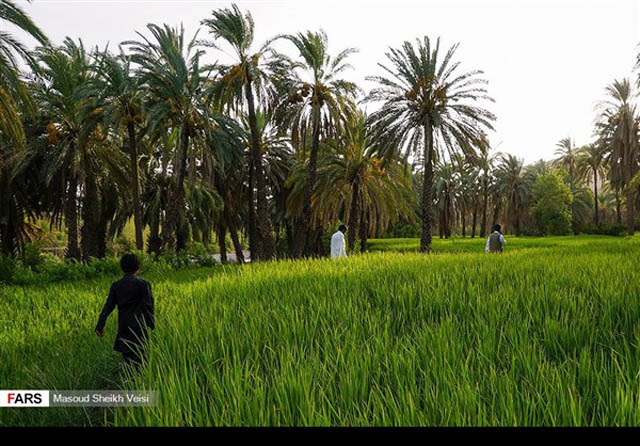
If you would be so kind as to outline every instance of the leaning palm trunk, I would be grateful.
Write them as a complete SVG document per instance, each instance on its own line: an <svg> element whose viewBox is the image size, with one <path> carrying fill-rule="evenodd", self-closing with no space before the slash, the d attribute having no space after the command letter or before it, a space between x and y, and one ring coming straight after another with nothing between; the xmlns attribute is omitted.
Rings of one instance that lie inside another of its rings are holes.
<svg viewBox="0 0 640 446"><path fill-rule="evenodd" d="M245 261L243 252L242 247L239 240L237 231L234 223L228 208L225 204L224 211L225 222L230 234L233 243L236 256L236 260L238 264L243 264Z"/></svg>
<svg viewBox="0 0 640 446"><path fill-rule="evenodd" d="M228 231L232 240L236 254L236 259L237 263L241 264L245 262L243 251L238 236L237 230L230 212L230 206L231 198L228 190L224 185L219 176L216 176L215 184L220 196L223 198L223 216L221 223Z"/></svg>
<svg viewBox="0 0 640 446"><path fill-rule="evenodd" d="M317 173L317 162L319 149L320 131L320 111L319 104L315 102L313 112L313 137L308 168L308 178L305 187L304 201L302 213L296 224L296 228L294 244L294 250L293 257L298 258L302 256L305 251L305 245L309 241L311 229L312 212L311 203L313 190Z"/></svg>
<svg viewBox="0 0 640 446"><path fill-rule="evenodd" d="M425 136L424 159L424 174L422 190L422 230L420 248L420 252L429 252L431 248L432 238L432 212L433 200L432 196L433 186L433 165L431 156L433 144L433 129L428 121L424 126Z"/></svg>
<svg viewBox="0 0 640 446"><path fill-rule="evenodd" d="M67 232L67 241L66 258L79 261L81 259L81 255L78 242L78 230L77 207L77 179L75 176L71 176L66 194L66 197L64 205L64 212L65 224Z"/></svg>
<svg viewBox="0 0 640 446"><path fill-rule="evenodd" d="M132 174L133 203L135 234L136 248L141 251L144 248L142 221L142 216L140 197L140 188L138 162L137 145L135 135L135 129L133 121L128 121L127 126L129 141L130 155Z"/></svg>
<svg viewBox="0 0 640 446"><path fill-rule="evenodd" d="M355 246L355 242L356 234L359 232L358 229L360 213L359 198L359 186L356 181L353 186L352 193L351 204L348 223L348 239L347 243L349 252L353 252Z"/></svg>
<svg viewBox="0 0 640 446"><path fill-rule="evenodd" d="M267 260L271 259L275 257L275 244L273 236L273 226L267 209L266 184L264 173L262 167L262 157L259 140L260 136L258 131L254 100L250 76L247 72L248 79L245 85L245 94L248 106L249 121L251 134L251 156L253 164L257 190L257 225L259 234L261 241L261 248L259 258Z"/></svg>

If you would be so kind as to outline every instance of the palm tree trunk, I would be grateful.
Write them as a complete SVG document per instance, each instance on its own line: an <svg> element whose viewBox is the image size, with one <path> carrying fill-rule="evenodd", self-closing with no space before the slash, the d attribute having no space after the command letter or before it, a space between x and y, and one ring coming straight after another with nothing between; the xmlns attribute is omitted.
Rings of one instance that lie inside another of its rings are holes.
<svg viewBox="0 0 640 446"><path fill-rule="evenodd" d="M599 225L598 206L598 184L597 186L598 178L597 171L595 168L593 172L594 174L594 204L595 208L594 217L594 222L597 227Z"/></svg>
<svg viewBox="0 0 640 446"><path fill-rule="evenodd" d="M204 228L201 232L201 238L202 242L205 247L208 247L211 242L211 236L212 226L209 222L213 220L211 217L211 220L204 225Z"/></svg>
<svg viewBox="0 0 640 446"><path fill-rule="evenodd" d="M476 230L477 220L478 209L477 205L474 204L472 218L472 229L471 238L475 238L476 234Z"/></svg>
<svg viewBox="0 0 640 446"><path fill-rule="evenodd" d="M444 212L445 226L444 225L445 231L445 238L448 238L447 239L451 237L452 229L452 215L450 203L449 198L447 197L444 204L445 208Z"/></svg>
<svg viewBox="0 0 640 446"><path fill-rule="evenodd" d="M178 242L178 237L181 230L180 226L181 214L184 209L184 183L187 152L189 141L189 130L188 125L184 125L181 131L181 136L176 156L175 171L175 179L171 190L170 197L167 208L167 214L163 228L162 240L167 252L175 251L179 251L181 247Z"/></svg>
<svg viewBox="0 0 640 446"><path fill-rule="evenodd" d="M226 233L225 220L223 215L219 220L217 235L218 239L220 253L221 259L221 263L224 264L228 263L226 244Z"/></svg>
<svg viewBox="0 0 640 446"><path fill-rule="evenodd" d="M488 199L488 182L486 176L483 181L483 201L482 216L481 231L480 236L484 238L487 232L487 221Z"/></svg>
<svg viewBox="0 0 640 446"><path fill-rule="evenodd" d="M619 195L619 191L615 191L616 211L616 218L617 224L621 225L622 223L621 202Z"/></svg>
<svg viewBox="0 0 640 446"><path fill-rule="evenodd" d="M491 227L492 228L497 224L500 212L500 203L498 202L494 204L494 206L493 221Z"/></svg>
<svg viewBox="0 0 640 446"><path fill-rule="evenodd" d="M253 157L249 155L248 192L248 225L249 249L252 261L258 261L260 257L259 247L261 244L259 241L258 231L256 221L257 220L255 202L255 173Z"/></svg>
<svg viewBox="0 0 640 446"><path fill-rule="evenodd" d="M274 258L276 253L273 232L273 226L268 211L266 193L266 182L262 166L262 156L260 146L260 137L257 125L257 119L255 113L255 107L250 75L247 70L247 81L245 84L245 94L248 106L249 122L251 134L251 150L257 189L257 223L258 229L262 243L260 255L260 259L268 260Z"/></svg>
<svg viewBox="0 0 640 446"><path fill-rule="evenodd" d="M127 124L129 142L132 177L133 203L134 216L135 236L136 248L141 251L143 250L144 246L142 217L140 197L140 188L137 147L135 129L133 121L129 121Z"/></svg>
<svg viewBox="0 0 640 446"><path fill-rule="evenodd" d="M430 252L432 240L432 215L433 199L432 195L433 187L433 163L431 158L433 143L433 130L429 121L424 124L425 139L424 156L424 170L422 190L422 230L420 246L420 252L426 253Z"/></svg>
<svg viewBox="0 0 640 446"><path fill-rule="evenodd" d="M627 197L626 201L627 215L627 226L629 235L634 235L635 231L635 194L633 189L629 184L627 187Z"/></svg>
<svg viewBox="0 0 640 446"><path fill-rule="evenodd" d="M353 252L355 245L355 239L358 232L358 227L360 214L359 201L359 185L356 180L353 185L351 201L351 205L349 214L348 225L348 238L347 243L349 252Z"/></svg>
<svg viewBox="0 0 640 446"><path fill-rule="evenodd" d="M81 147L80 151L82 154L84 173L84 195L82 207L82 212L83 224L81 231L82 258L86 263L91 257L100 258L100 238L101 234L100 227L100 206L99 195L95 175L90 163L86 147Z"/></svg>
<svg viewBox="0 0 640 446"><path fill-rule="evenodd" d="M368 234L369 230L368 223L368 216L363 208L361 215L360 222L360 252L363 253L368 251Z"/></svg>
<svg viewBox="0 0 640 446"><path fill-rule="evenodd" d="M466 217L465 210L463 207L461 210L461 215L462 237L465 238L466 238Z"/></svg>
<svg viewBox="0 0 640 446"><path fill-rule="evenodd" d="M159 235L160 227L160 211L159 209L155 216L153 216L150 225L150 232L148 240L147 253L153 253L159 256L161 249L162 241Z"/></svg>
<svg viewBox="0 0 640 446"><path fill-rule="evenodd" d="M223 200L223 212L221 225L222 223L230 234L234 247L236 253L237 263L241 264L245 262L242 246L239 240L237 230L230 212L230 206L231 198L229 194L229 189L224 184L220 176L218 174L215 179L215 186Z"/></svg>
<svg viewBox="0 0 640 446"><path fill-rule="evenodd" d="M81 258L81 254L78 242L78 223L77 212L78 208L77 201L77 177L72 175L69 180L68 188L66 193L66 197L64 205L64 212L65 224L67 232L67 241L66 258L79 261Z"/></svg>
<svg viewBox="0 0 640 446"><path fill-rule="evenodd" d="M241 243L240 243L236 227L230 212L229 207L225 202L223 209L225 224L230 234L233 243L236 256L236 260L239 265L245 263L245 260Z"/></svg>
<svg viewBox="0 0 640 446"><path fill-rule="evenodd" d="M304 201L302 213L297 222L296 226L293 257L298 258L302 256L305 251L305 246L308 241L311 229L312 210L311 205L312 195L316 177L320 135L320 110L318 104L314 104L313 115L313 135L312 146L310 154L308 169L308 176L307 183L305 187Z"/></svg>

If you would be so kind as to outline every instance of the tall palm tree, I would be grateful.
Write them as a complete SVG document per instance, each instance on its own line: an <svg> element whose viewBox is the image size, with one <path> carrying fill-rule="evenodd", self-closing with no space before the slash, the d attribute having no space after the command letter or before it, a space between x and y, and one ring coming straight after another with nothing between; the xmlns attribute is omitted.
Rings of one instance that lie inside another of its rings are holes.
<svg viewBox="0 0 640 446"><path fill-rule="evenodd" d="M166 216L162 230L162 242L167 250L182 250L186 247L185 190L185 181L190 148L197 139L203 140L206 132L205 115L202 108L206 75L200 67L201 50L195 51L197 33L190 42L185 40L184 26L178 29L166 25L162 26L150 24L146 27L151 34L150 38L138 33L142 40L122 42L131 50L131 60L139 66L137 74L145 94L149 122L148 132L159 138L168 128L177 130L179 135L172 164L172 183Z"/></svg>
<svg viewBox="0 0 640 446"><path fill-rule="evenodd" d="M0 34L0 131L16 143L25 144L25 135L20 114L19 102L28 106L28 111L34 111L29 97L28 90L20 74L19 59L34 67L34 58L26 46L15 38L11 33L3 30ZM0 0L0 26L9 23L36 39L39 44L44 45L48 43L46 36L34 23L26 13L11 0Z"/></svg>
<svg viewBox="0 0 640 446"><path fill-rule="evenodd" d="M579 151L577 163L578 172L583 178L592 177L594 196L594 223L597 227L599 223L598 196L598 183L605 173L605 160L602 147L596 144L588 144L580 149Z"/></svg>
<svg viewBox="0 0 640 446"><path fill-rule="evenodd" d="M442 147L452 154L460 151L470 158L476 157L475 148L485 143L485 129L492 129L491 122L495 119L494 115L484 108L473 103L482 100L492 101L485 88L486 81L480 78L481 71L458 73L459 62L453 60L458 44L451 46L440 61L440 38L432 48L430 39L425 36L422 40L418 39L415 46L409 42L405 42L401 49L390 49L386 55L393 67L381 66L390 77L374 76L367 78L376 82L381 86L371 91L368 100L383 102L382 107L370 116L376 139L385 142L385 146L401 148L415 152L422 150L424 167L422 193L422 232L420 248L421 252L429 252L431 245L432 233L433 169L437 147Z"/></svg>
<svg viewBox="0 0 640 446"><path fill-rule="evenodd" d="M572 177L576 175L579 152L579 150L575 145L575 143L568 137L559 141L556 146L555 156L554 163L565 170Z"/></svg>
<svg viewBox="0 0 640 446"><path fill-rule="evenodd" d="M268 43L257 50L252 49L254 38L254 20L248 11L244 16L235 4L230 7L212 11L212 18L200 22L207 27L214 40L204 44L216 47L216 42L221 40L225 42L233 49L236 59L234 64L220 67L221 78L214 88L218 101L229 104L241 104L246 106L250 131L250 182L249 186L250 196L249 202L250 232L249 230L252 260L270 259L276 256L272 222L267 207L267 201L265 176L262 167L262 156L259 144L259 135L256 114L256 99L264 103L267 98L270 85L270 67L278 66L278 60ZM254 190L257 186L257 221L254 225ZM256 243L259 236L260 243Z"/></svg>
<svg viewBox="0 0 640 446"><path fill-rule="evenodd" d="M115 56L106 51L101 53L95 67L96 73L96 80L93 84L94 89L93 94L101 97L101 102L105 104L103 112L109 124L115 125L116 129L124 126L127 136L131 169L130 185L133 197L133 206L136 248L140 251L144 248L142 210L140 196L140 176L138 162L138 141L141 135L139 129L143 123L143 114L142 110L143 96L139 78L135 76L131 64L131 58L121 51L119 55Z"/></svg>
<svg viewBox="0 0 640 446"><path fill-rule="evenodd" d="M297 141L303 140L302 146L306 147L305 142L307 129L311 129L311 149L308 157L307 172L308 177L306 182L302 211L296 226L293 257L299 257L304 253L311 228L312 212L312 195L316 181L318 160L321 137L332 134L336 128L340 128L346 112L347 104L354 101L359 90L356 84L339 77L343 72L351 67L347 62L347 58L357 50L351 48L345 49L333 58L328 51L328 39L324 31L314 32L308 31L292 35L284 35L275 37L285 39L293 44L299 52L299 60L291 64L290 69L279 77L280 91L284 93L278 105L279 124L286 128L291 128L292 140Z"/></svg>
<svg viewBox="0 0 640 446"><path fill-rule="evenodd" d="M100 208L98 179L101 166L98 161L100 157L96 151L101 148L100 144L93 144L94 132L102 116L96 98L86 94L92 76L90 56L81 41L77 42L67 38L60 47L43 46L36 49L36 58L40 75L35 94L38 106L51 120L47 127L47 138L52 144L51 161L46 173L48 180L52 179L58 171L64 171L66 176L65 221L67 229L67 257L80 260L81 254L78 244L77 211L78 185L82 185L83 191L82 216L83 224L81 231L82 255L83 260L99 256L101 241L97 229L100 218Z"/></svg>
<svg viewBox="0 0 640 446"><path fill-rule="evenodd" d="M599 103L599 115L596 128L600 141L607 153L607 158L610 164L610 171L612 186L617 190L626 190L627 229L631 236L635 231L635 205L636 193L630 185L633 178L639 170L640 142L640 116L633 100L635 96L632 85L629 79L616 80L605 88L609 99Z"/></svg>

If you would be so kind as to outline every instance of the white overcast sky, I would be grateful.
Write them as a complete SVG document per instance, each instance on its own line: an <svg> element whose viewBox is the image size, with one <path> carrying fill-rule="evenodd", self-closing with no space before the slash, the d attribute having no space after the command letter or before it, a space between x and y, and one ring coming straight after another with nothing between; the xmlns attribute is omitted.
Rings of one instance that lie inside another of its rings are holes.
<svg viewBox="0 0 640 446"><path fill-rule="evenodd" d="M250 9L256 23L256 42L260 43L273 35L322 28L328 34L330 51L334 54L349 46L361 50L350 59L356 70L344 76L356 80L367 93L373 86L364 76L381 73L376 63L384 61L387 48L421 36L441 37L444 45L461 44L457 54L462 69L482 69L489 82L489 91L497 102L489 107L497 115L496 130L491 136L492 144L501 151L513 153L530 161L552 158L556 142L569 135L580 145L591 141L595 104L603 98L604 86L615 78L631 76L640 40L640 0L450 0L446 1L372 0L309 0L287 1L236 1L240 9ZM114 48L120 41L136 38L135 31L144 31L147 23L184 24L189 37L197 30L202 19L209 16L213 9L229 5L227 1L113 0L34 0L31 4L19 0L23 7L56 44L66 36L81 37L86 44L103 46L109 41ZM199 36L206 37L204 28Z"/></svg>

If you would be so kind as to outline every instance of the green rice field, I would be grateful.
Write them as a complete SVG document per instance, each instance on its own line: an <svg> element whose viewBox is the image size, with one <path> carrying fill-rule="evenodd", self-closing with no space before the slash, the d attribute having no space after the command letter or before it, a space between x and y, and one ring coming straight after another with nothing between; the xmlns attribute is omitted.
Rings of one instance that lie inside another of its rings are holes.
<svg viewBox="0 0 640 446"><path fill-rule="evenodd" d="M488 425L492 426L583 425L640 425L640 238L580 237L508 238L505 255L484 255L484 239L434 240L434 255L417 254L418 239L371 240L371 253L337 261L326 259L184 270L143 277L152 283L156 304L156 330L150 344L148 365L135 377L119 372L120 358L112 349L116 326L115 312L109 320L103 340L96 337L93 328L111 282L117 277L49 285L0 288L0 389L130 389L159 391L159 405L154 408L44 408L0 409L0 425L235 426Z"/></svg>

